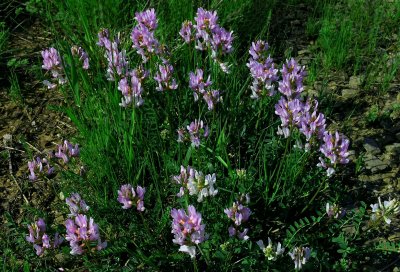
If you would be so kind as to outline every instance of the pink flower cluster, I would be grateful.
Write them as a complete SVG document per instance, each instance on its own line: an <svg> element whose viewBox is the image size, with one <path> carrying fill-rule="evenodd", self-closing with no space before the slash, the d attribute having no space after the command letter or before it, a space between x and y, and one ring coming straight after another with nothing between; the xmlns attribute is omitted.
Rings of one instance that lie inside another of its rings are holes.
<svg viewBox="0 0 400 272"><path fill-rule="evenodd" d="M72 217L76 216L79 214L84 214L89 210L89 206L86 203L81 197L78 193L74 193L68 198L66 198L66 204L68 205L70 212L71 212L69 216Z"/></svg>
<svg viewBox="0 0 400 272"><path fill-rule="evenodd" d="M80 152L78 144L74 145L66 140L62 143L64 144L58 145L58 151L52 151L49 153L47 158L41 158L38 156L32 161L28 161L28 167L30 174L28 175L29 179L33 181L44 174L48 177L52 176L56 170L50 164L50 159L55 158L62 159L65 164L68 163L71 157L78 157ZM44 172L44 167L48 168L46 172Z"/></svg>
<svg viewBox="0 0 400 272"><path fill-rule="evenodd" d="M243 231L240 231L239 228L242 224L243 223L247 222L251 214L251 210L247 207L242 204L244 201L247 205L250 201L250 198L248 194L244 195L246 196L242 195L238 200L233 203L232 207L224 209L225 214L234 222L234 226L230 226L228 230L229 234L230 237L238 235L237 236L237 237L242 240L246 240L250 238L247 235L249 229L244 227Z"/></svg>
<svg viewBox="0 0 400 272"><path fill-rule="evenodd" d="M87 215L79 214L73 219L67 219L65 223L67 232L66 236L66 240L69 241L71 248L71 255L80 255L88 252L92 252L97 251L103 249L107 246L107 242L101 242L100 235L98 225L94 223L93 217L88 220Z"/></svg>
<svg viewBox="0 0 400 272"><path fill-rule="evenodd" d="M67 81L64 77L63 72L64 74L64 69L63 69L61 57L56 49L51 47L51 48L45 50L41 52L41 54L43 58L43 63L42 68L50 72L54 80L56 80L57 83L46 80L42 83L48 87L48 89L52 89L56 88L59 84L62 85L66 83Z"/></svg>
<svg viewBox="0 0 400 272"><path fill-rule="evenodd" d="M141 106L144 102L142 95L143 91L144 91L143 87L143 83L144 79L148 77L149 72L141 67L138 68L131 71L124 77L119 81L118 86L118 90L120 90L123 96L119 105L123 107L127 107L128 105L132 104L136 107Z"/></svg>
<svg viewBox="0 0 400 272"><path fill-rule="evenodd" d="M145 11L135 13L135 19L138 24L134 27L131 34L131 38L133 43L133 47L142 58L143 62L146 63L152 55L156 55L160 53L160 46L158 41L155 37L154 32L157 27L157 21L156 14L154 9L150 9Z"/></svg>
<svg viewBox="0 0 400 272"><path fill-rule="evenodd" d="M282 75L282 79L279 83L279 92L283 95L275 106L275 113L281 118L281 124L278 129L278 134L282 135L286 138L290 136L292 130L296 128L305 136L307 143L304 148L309 151L312 146L320 146L319 150L326 158L319 158L320 162L318 166L326 169L328 177L332 175L337 164L345 164L349 162L348 155L349 140L345 136L341 135L337 132L333 134L326 130L326 120L324 115L318 112L318 101L309 99L303 100L300 94L304 91L303 80L305 75L304 66L301 68L293 58L286 61L281 71Z"/></svg>
<svg viewBox="0 0 400 272"><path fill-rule="evenodd" d="M126 58L126 50L119 51L118 47L120 42L117 36L112 42L110 39L109 29L102 29L98 34L98 40L97 45L105 48L106 52L105 51L105 56L108 62L107 73L107 79L111 81L115 81L115 73L121 77L128 73L128 62Z"/></svg>
<svg viewBox="0 0 400 272"><path fill-rule="evenodd" d="M144 195L146 191L145 188L141 187L142 186L137 186L136 191L131 184L124 184L126 185L122 185L120 190L118 190L118 196L117 201L124 205L121 207L124 209L128 209L135 205L138 211L142 212L145 210L144 203Z"/></svg>
<svg viewBox="0 0 400 272"><path fill-rule="evenodd" d="M192 146L197 147L201 146L200 145L200 138L204 138L208 137L209 133L209 129L207 125L204 125L203 121L195 119L195 121L191 122L191 124L187 126L187 132L184 128L178 129L178 142L182 142L190 140L192 142Z"/></svg>
<svg viewBox="0 0 400 272"><path fill-rule="evenodd" d="M85 50L81 47L79 47L75 45L71 47L71 52L73 56L78 56L80 61L81 61L83 65L83 69L87 70L88 68L89 70L89 57Z"/></svg>
<svg viewBox="0 0 400 272"><path fill-rule="evenodd" d="M178 88L178 86L175 79L171 77L174 70L172 65L168 64L162 64L160 65L159 66L159 70L156 74L154 78L157 82L159 86L155 88L159 91L170 90L174 90Z"/></svg>
<svg viewBox="0 0 400 272"><path fill-rule="evenodd" d="M199 95L202 95L204 99L208 106L208 110L213 110L215 106L216 103L220 101L220 92L217 90L213 90L209 88L212 84L212 80L211 82L210 77L209 75L206 81L204 79L204 73L202 69L196 69L196 72L190 72L189 77L189 86L193 91L193 93L195 101L197 101L199 97Z"/></svg>
<svg viewBox="0 0 400 272"><path fill-rule="evenodd" d="M29 225L28 224L29 235L26 236L26 240L34 245L34 249L36 250L36 255L40 256L44 255L45 249L56 248L63 242L63 238L58 235L58 233L55 234L54 240L52 244L51 244L49 236L46 233L46 225L43 219L39 218L37 221Z"/></svg>
<svg viewBox="0 0 400 272"><path fill-rule="evenodd" d="M43 158L43 159L38 156L32 161L28 161L28 168L30 172L29 177L30 180L34 181L40 176L44 174L48 177L52 175L54 172L54 167L51 167L48 160L45 158ZM42 171L44 170L44 165L47 169L47 171L46 172Z"/></svg>
<svg viewBox="0 0 400 272"><path fill-rule="evenodd" d="M267 95L271 96L275 94L275 87L274 83L278 80L277 72L278 74L278 69L275 68L275 64L270 56L266 54L269 47L267 42L260 40L256 42L253 42L249 52L251 56L247 65L250 71L253 81L251 88L252 92L251 98L256 99Z"/></svg>
<svg viewBox="0 0 400 272"><path fill-rule="evenodd" d="M173 219L172 224L172 231L171 231L174 235L173 243L180 245L179 251L187 253L193 258L195 257L196 253L196 249L195 245L199 244L207 239L205 232L205 225L201 223L202 219L201 214L197 212L194 206L189 205L188 209L188 213L183 209L172 209L171 214Z"/></svg>
<svg viewBox="0 0 400 272"><path fill-rule="evenodd" d="M218 63L223 71L227 73L229 72L228 64L220 61L220 57L233 51L232 43L233 41L233 31L230 32L217 24L218 18L216 11L208 11L202 8L198 8L195 19L195 24L189 21L185 21L182 25L182 27L179 33L186 43L196 42L196 49L204 51L204 50L211 49L211 55L214 61Z"/></svg>

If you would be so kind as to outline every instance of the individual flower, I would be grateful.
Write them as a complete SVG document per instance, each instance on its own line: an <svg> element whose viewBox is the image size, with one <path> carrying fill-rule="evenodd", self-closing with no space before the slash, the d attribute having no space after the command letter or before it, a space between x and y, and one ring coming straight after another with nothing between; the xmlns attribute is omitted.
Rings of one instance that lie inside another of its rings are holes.
<svg viewBox="0 0 400 272"><path fill-rule="evenodd" d="M128 209L132 207L134 205L136 205L137 210L141 212L145 210L144 203L144 195L146 191L145 188L141 187L142 186L137 186L136 190L133 188L131 184L124 184L126 185L122 185L120 190L118 190L118 196L117 201L124 205L121 207L124 209Z"/></svg>
<svg viewBox="0 0 400 272"><path fill-rule="evenodd" d="M273 246L271 239L268 236L268 244L269 245L265 246L262 240L260 240L256 242L257 244L263 252L266 258L270 261L272 260L272 261L276 260L278 256L283 254L285 249L283 248L282 247L280 242L278 242L276 246Z"/></svg>
<svg viewBox="0 0 400 272"><path fill-rule="evenodd" d="M292 99L299 98L300 94L304 89L303 84L303 80L306 74L304 66L299 66L295 59L291 58L290 60L286 60L286 62L281 70L282 75L282 79L279 83L278 90L285 96L290 100Z"/></svg>
<svg viewBox="0 0 400 272"><path fill-rule="evenodd" d="M61 57L56 49L51 47L51 48L45 50L41 52L41 54L43 58L43 63L42 68L50 72L51 72L52 77L57 80L59 85L65 84L66 80L63 75L64 69L63 69ZM56 88L57 84L58 83L52 83L46 80L43 83L50 89Z"/></svg>
<svg viewBox="0 0 400 272"><path fill-rule="evenodd" d="M268 43L260 40L255 43L253 42L249 52L251 56L247 65L250 71L253 81L251 88L252 92L251 98L257 99L264 96L272 96L275 92L275 83L278 79L277 72L278 74L278 69L275 68L275 64L272 58L268 55L267 57Z"/></svg>
<svg viewBox="0 0 400 272"><path fill-rule="evenodd" d="M186 21L182 23L182 27L180 31L179 32L180 35L186 43L190 43L193 39L193 25L191 21Z"/></svg>
<svg viewBox="0 0 400 272"><path fill-rule="evenodd" d="M189 75L189 86L193 91L193 95L196 102L199 98L199 96L203 96L204 101L207 103L208 107L209 111L210 110L214 109L216 103L220 101L220 91L216 90L211 90L210 86L212 85L212 80L211 82L210 77L209 75L206 81L204 78L204 73L202 69L196 69L196 71L194 72L190 72Z"/></svg>
<svg viewBox="0 0 400 272"><path fill-rule="evenodd" d="M38 155L33 161L29 161L28 164L28 168L30 172L29 176L28 176L31 181L35 181L40 175L44 175L48 177L52 175L54 172L54 167L51 166L46 158L41 159ZM47 171L44 171L46 167Z"/></svg>
<svg viewBox="0 0 400 272"><path fill-rule="evenodd" d="M183 209L172 209L171 214L173 219L172 224L172 231L171 231L174 235L173 243L180 245L179 251L187 253L192 257L190 258L195 258L196 254L196 245L201 243L207 239L205 232L205 224L202 224L202 219L201 214L197 212L194 206L190 205L189 204L187 212Z"/></svg>
<svg viewBox="0 0 400 272"><path fill-rule="evenodd" d="M324 155L326 159L319 158L320 162L317 166L327 169L327 177L331 176L335 171L337 164L347 164L349 161L348 157L349 155L348 149L350 142L344 135L340 135L337 131L334 134L330 132L326 131L323 137L323 143L320 148L320 152Z"/></svg>
<svg viewBox="0 0 400 272"><path fill-rule="evenodd" d="M234 226L230 226L228 230L230 236L234 236L237 235L239 239L241 239L246 240L250 238L247 236L248 230L246 227L243 231L239 231L238 227L242 225L242 223L243 223L247 222L251 214L251 210L242 203L248 204L250 202L250 198L248 194L245 195L243 195L237 200L233 203L232 207L224 209L225 214L234 222Z"/></svg>
<svg viewBox="0 0 400 272"><path fill-rule="evenodd" d="M228 31L222 27L217 23L218 17L216 11L209 11L202 8L198 8L195 18L194 23L187 21L183 22L182 27L179 33L180 35L186 43L195 42L195 48L202 51L210 50L212 59L220 66L223 72L229 73L229 65L221 61L221 57L232 52L233 50L232 44L233 44L233 31Z"/></svg>
<svg viewBox="0 0 400 272"><path fill-rule="evenodd" d="M285 138L289 137L291 133L291 130L295 127L300 123L304 108L303 107L303 103L298 99L289 100L289 102L286 98L282 97L275 106L275 114L279 116L282 124L278 128L278 135L284 135Z"/></svg>
<svg viewBox="0 0 400 272"><path fill-rule="evenodd" d="M79 214L84 214L89 210L89 206L86 203L81 197L78 193L72 193L70 197L68 198L66 198L66 204L68 205L70 212L71 212L69 216L71 217L76 216Z"/></svg>
<svg viewBox="0 0 400 272"><path fill-rule="evenodd" d="M118 90L120 90L123 96L119 105L123 107L127 107L128 105L132 104L136 107L140 107L144 103L144 99L142 98L142 94L144 91L143 86L143 82L146 77L148 77L148 72L140 67L133 70L128 73L127 77L121 79L118 84Z"/></svg>
<svg viewBox="0 0 400 272"><path fill-rule="evenodd" d="M142 58L143 62L147 62L152 55L160 53L160 45L158 41L155 37L154 32L157 27L157 21L155 11L154 9L150 9L142 12L136 13L135 19L138 24L133 29L131 34L131 38L133 43L133 47Z"/></svg>
<svg viewBox="0 0 400 272"><path fill-rule="evenodd" d="M73 219L67 219L65 223L66 227L66 240L69 241L71 248L71 255L81 255L85 253L91 253L103 249L107 246L107 242L101 242L100 235L98 225L94 223L93 217L88 220L86 215L79 214Z"/></svg>
<svg viewBox="0 0 400 272"><path fill-rule="evenodd" d="M28 224L29 235L26 236L26 240L34 245L34 250L35 248L37 256L42 256L44 253L45 249L55 248L57 247L62 243L63 239L64 238L60 237L58 233L55 234L55 239L51 246L50 237L46 234L46 225L43 219L39 218L37 221L29 225Z"/></svg>
<svg viewBox="0 0 400 272"><path fill-rule="evenodd" d="M110 81L114 81L116 76L114 75L116 74L120 77L124 76L128 73L129 69L129 64L126 57L126 50L119 51L118 47L119 45L119 40L118 36L112 41L109 36L109 31L106 29L102 29L98 34L99 41L98 41L97 45L105 48L105 56L108 62L107 73L107 79Z"/></svg>
<svg viewBox="0 0 400 272"><path fill-rule="evenodd" d="M57 158L62 159L64 163L68 163L70 158L73 157L78 157L80 153L79 145L77 144L74 145L67 140L64 140L63 144L57 145L58 149L57 148L57 152L54 152L50 155Z"/></svg>
<svg viewBox="0 0 400 272"><path fill-rule="evenodd" d="M347 212L336 204L331 205L330 203L326 203L326 213L329 218L339 218L343 217L346 213Z"/></svg>
<svg viewBox="0 0 400 272"><path fill-rule="evenodd" d="M168 64L164 65L159 65L159 70L156 74L154 78L158 83L158 87L155 88L159 91L170 90L174 90L178 88L176 81L172 76L174 70L172 65Z"/></svg>
<svg viewBox="0 0 400 272"><path fill-rule="evenodd" d="M372 213L371 218L372 221L377 221L381 219L383 219L389 226L392 220L391 218L400 212L400 202L395 199L391 199L393 200L385 201L382 205L381 199L382 198L378 197L378 203L370 205L372 209Z"/></svg>
<svg viewBox="0 0 400 272"><path fill-rule="evenodd" d="M294 262L295 264L295 270L301 270L302 267L307 261L310 257L311 252L310 248L306 247L295 247L292 252L290 252L288 253Z"/></svg>
<svg viewBox="0 0 400 272"><path fill-rule="evenodd" d="M71 47L71 52L73 56L78 56L80 61L82 61L83 65L83 69L87 70L88 68L89 70L89 57L85 50L81 47L79 47L75 45Z"/></svg>
<svg viewBox="0 0 400 272"><path fill-rule="evenodd" d="M187 131L189 132L190 138L191 141L193 146L198 147L200 144L200 138L203 137L208 137L209 132L208 127L206 124L205 126L203 122L204 121L195 119L195 121L191 122L191 124L187 126Z"/></svg>

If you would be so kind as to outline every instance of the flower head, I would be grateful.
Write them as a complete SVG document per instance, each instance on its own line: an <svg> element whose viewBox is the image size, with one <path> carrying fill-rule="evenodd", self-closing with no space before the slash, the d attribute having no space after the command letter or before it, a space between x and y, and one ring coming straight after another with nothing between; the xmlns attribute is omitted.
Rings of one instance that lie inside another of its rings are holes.
<svg viewBox="0 0 400 272"><path fill-rule="evenodd" d="M74 193L68 198L66 198L66 202L69 207L70 213L71 211L70 217L77 216L78 214L82 214L86 213L89 209L89 207L86 203L81 197L78 193Z"/></svg>
<svg viewBox="0 0 400 272"><path fill-rule="evenodd" d="M257 244L263 252L265 256L269 261L273 260L277 260L276 259L278 256L283 254L285 249L283 248L282 247L280 242L278 242L276 246L273 246L271 239L268 236L268 244L269 245L265 246L262 240L260 240L256 242Z"/></svg>
<svg viewBox="0 0 400 272"><path fill-rule="evenodd" d="M306 247L295 247L292 252L290 252L288 253L294 262L295 264L295 270L301 270L302 266L302 265L306 264L307 261L310 257L311 252L310 248Z"/></svg>
<svg viewBox="0 0 400 272"><path fill-rule="evenodd" d="M382 204L380 197L378 197L378 203L376 204L371 204L372 212L371 219L372 221L376 221L380 219L383 219L389 226L392 220L391 218L400 212L400 202L395 199L390 200L386 201Z"/></svg>
<svg viewBox="0 0 400 272"><path fill-rule="evenodd" d="M130 184L124 184L126 185L122 185L120 190L118 190L118 196L117 201L124 205L121 207L124 209L128 209L132 207L134 205L136 205L137 210L141 212L145 210L144 203L144 195L146 191L145 188L141 187L142 186L137 186L136 191L135 190Z"/></svg>

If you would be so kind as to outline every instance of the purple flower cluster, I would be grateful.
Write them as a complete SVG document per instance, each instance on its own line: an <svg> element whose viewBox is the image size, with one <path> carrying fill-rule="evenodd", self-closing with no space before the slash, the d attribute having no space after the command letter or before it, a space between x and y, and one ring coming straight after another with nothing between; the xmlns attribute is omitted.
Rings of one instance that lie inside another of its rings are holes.
<svg viewBox="0 0 400 272"><path fill-rule="evenodd" d="M211 49L211 55L214 61L218 63L224 72L228 73L229 68L227 64L220 61L220 57L232 52L233 32L230 32L217 24L218 17L216 11L208 11L202 8L198 8L195 19L195 24L189 21L183 22L182 27L179 33L186 43L196 42L196 49L204 51L204 50Z"/></svg>
<svg viewBox="0 0 400 272"><path fill-rule="evenodd" d="M247 65L250 71L253 81L251 88L252 92L251 98L256 99L267 95L271 96L275 94L275 87L274 83L278 80L277 72L278 74L278 69L275 68L275 64L270 56L266 54L269 47L267 42L260 40L256 42L253 42L249 52L251 56Z"/></svg>
<svg viewBox="0 0 400 272"><path fill-rule="evenodd" d="M348 155L349 140L345 136L341 135L337 132L333 134L326 130L326 120L324 115L318 112L318 101L309 99L303 100L300 94L304 91L303 80L305 74L304 67L300 67L294 59L286 61L281 71L282 75L282 79L279 83L279 92L283 95L275 106L275 113L281 118L281 124L278 129L278 134L282 135L286 138L290 136L292 130L296 128L305 136L307 143L304 150L310 150L312 145L320 145L319 151L325 156L325 159L319 157L320 163L317 165L326 169L328 178L336 171L334 169L338 163L345 164L349 162Z"/></svg>
<svg viewBox="0 0 400 272"><path fill-rule="evenodd" d="M66 198L66 203L68 206L71 213L69 216L72 217L76 216L79 214L84 214L89 210L89 206L86 203L81 197L78 193L74 193L68 198Z"/></svg>
<svg viewBox="0 0 400 272"><path fill-rule="evenodd" d="M188 208L188 213L183 209L172 209L171 214L173 219L172 224L172 231L171 231L174 235L173 243L180 245L179 251L187 253L192 257L190 258L195 258L196 253L196 249L195 245L199 244L207 239L205 232L205 224L201 224L202 219L201 214L197 212L194 206L190 205Z"/></svg>
<svg viewBox="0 0 400 272"><path fill-rule="evenodd" d="M157 21L156 14L154 9L150 9L142 12L137 12L135 15L135 20L137 21L138 25L134 27L131 34L131 38L133 43L133 47L142 58L143 62L147 62L151 56L160 52L160 46L158 41L155 37L154 32L157 27Z"/></svg>
<svg viewBox="0 0 400 272"><path fill-rule="evenodd" d="M148 77L149 72L141 67L133 70L128 73L127 76L121 79L118 84L118 90L120 90L123 96L120 104L119 105L123 107L127 107L128 105L132 104L136 107L141 106L144 102L142 95L143 91L144 91L143 87L143 83L144 79Z"/></svg>
<svg viewBox="0 0 400 272"><path fill-rule="evenodd" d="M85 50L81 47L79 47L75 45L71 47L71 52L73 56L78 56L80 61L82 61L83 65L83 69L87 70L88 68L89 70L89 57Z"/></svg>
<svg viewBox="0 0 400 272"><path fill-rule="evenodd" d="M98 40L97 45L105 48L106 52L105 51L105 56L108 62L107 75L107 79L111 81L115 81L115 73L121 77L128 73L128 62L126 58L126 50L119 51L118 47L120 42L118 36L112 42L110 39L110 35L108 29L102 29L98 34Z"/></svg>
<svg viewBox="0 0 400 272"><path fill-rule="evenodd" d="M145 188L141 187L142 186L137 186L136 191L131 184L124 184L126 185L122 185L120 190L118 190L118 196L117 200L122 204L123 204L122 209L127 209L131 208L135 203L137 210L141 212L145 210L144 203L144 195L146 191Z"/></svg>
<svg viewBox="0 0 400 272"><path fill-rule="evenodd" d="M174 90L178 88L178 86L175 79L171 77L174 70L172 65L168 64L161 64L163 65L159 65L159 70L154 78L158 83L158 87L155 88L159 91L170 90Z"/></svg>
<svg viewBox="0 0 400 272"><path fill-rule="evenodd" d="M50 166L49 161L45 158L43 158L43 159L38 156L32 161L28 161L28 168L30 172L29 177L30 180L35 181L40 175L44 174L47 176L51 176L54 172L54 167ZM44 167L48 168L46 172L44 172Z"/></svg>
<svg viewBox="0 0 400 272"><path fill-rule="evenodd" d="M185 193L185 191L189 191L189 195L197 195L198 197L197 201L202 202L204 197L210 196L214 196L219 192L213 187L216 181L216 177L215 173L211 175L209 174L205 176L201 171L198 171L193 168L189 166L186 169L183 165L181 168L180 175L172 177L176 183L181 185L180 192L176 195L181 198Z"/></svg>
<svg viewBox="0 0 400 272"><path fill-rule="evenodd" d="M327 175L330 176L336 171L334 169L338 163L343 164L347 164L349 161L348 157L349 155L348 149L350 142L344 135L340 135L337 131L334 134L329 132L325 132L323 138L323 143L320 148L321 153L325 156L325 159L319 157L320 162L317 166L327 169Z"/></svg>
<svg viewBox="0 0 400 272"><path fill-rule="evenodd" d="M247 222L251 214L251 210L247 207L242 204L244 201L247 205L250 201L250 197L247 193L244 197L243 194L238 200L234 202L231 208L228 208L224 209L225 214L234 222L234 226L230 226L228 230L229 232L229 237L236 236L236 234L239 239L246 240L250 238L247 235L247 234L249 230L248 228L244 228L241 232L238 227L242 225L242 223L243 223Z"/></svg>
<svg viewBox="0 0 400 272"><path fill-rule="evenodd" d="M29 225L28 224L29 235L26 236L26 240L34 245L34 250L35 248L37 256L41 256L45 253L44 252L45 249L56 248L62 243L63 239L64 238L60 237L58 233L55 234L55 237L53 242L51 246L49 235L46 234L46 225L43 219L39 217L38 221L35 222Z"/></svg>
<svg viewBox="0 0 400 272"><path fill-rule="evenodd" d="M43 59L43 63L42 68L46 70L51 72L52 77L58 81L58 84L62 85L66 83L66 79L64 78L63 71L64 71L61 58L58 52L55 48L50 48L41 52ZM47 80L46 80L42 83L45 84L48 88L49 89L53 89L57 87L57 83L51 82Z"/></svg>
<svg viewBox="0 0 400 272"><path fill-rule="evenodd" d="M88 220L87 215L77 214L74 219L67 219L65 223L67 232L66 236L66 240L70 242L71 249L72 249L70 253L73 255L79 255L83 254L87 252L92 252L103 249L107 246L107 242L101 242L98 225L94 223L93 217Z"/></svg>
<svg viewBox="0 0 400 272"><path fill-rule="evenodd" d="M211 82L210 77L209 75L206 81L204 81L204 73L202 69L196 69L196 72L190 72L189 77L189 86L193 91L193 93L195 101L197 101L199 97L199 95L202 95L204 99L208 106L208 110L213 110L215 106L216 103L220 101L220 92L217 90L211 90L210 86L212 85L212 80Z"/></svg>
<svg viewBox="0 0 400 272"><path fill-rule="evenodd" d="M80 153L80 150L78 144L75 144L75 145L71 143L67 140L64 140L63 144L57 145L58 149L56 152L51 153L51 156L53 156L57 158L62 159L64 163L68 163L71 157L78 157Z"/></svg>
<svg viewBox="0 0 400 272"><path fill-rule="evenodd" d="M187 126L187 132L186 130L182 128L177 130L178 134L178 142L182 142L190 140L192 142L192 146L197 147L201 146L200 145L200 138L204 138L208 137L209 133L209 129L207 125L204 125L203 121L195 119L195 121L191 122L191 124Z"/></svg>

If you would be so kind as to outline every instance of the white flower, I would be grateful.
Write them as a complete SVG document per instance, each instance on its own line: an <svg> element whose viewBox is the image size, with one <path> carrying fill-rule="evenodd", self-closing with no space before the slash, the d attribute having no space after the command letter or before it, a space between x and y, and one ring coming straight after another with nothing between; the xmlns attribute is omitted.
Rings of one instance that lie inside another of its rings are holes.
<svg viewBox="0 0 400 272"><path fill-rule="evenodd" d="M276 260L277 256L282 255L285 249L283 248L282 247L280 242L279 241L276 247L274 247L270 238L268 236L268 245L266 248L262 240L260 240L257 242L256 242L257 244L263 252L265 256L268 260Z"/></svg>
<svg viewBox="0 0 400 272"><path fill-rule="evenodd" d="M195 258L196 254L196 248L197 247L193 246L182 245L181 247L180 245L179 251L189 254L192 259Z"/></svg>
<svg viewBox="0 0 400 272"><path fill-rule="evenodd" d="M295 264L295 270L300 270L310 257L311 251L308 247L295 247L292 252L290 252L288 253L294 262Z"/></svg>
<svg viewBox="0 0 400 272"><path fill-rule="evenodd" d="M378 197L378 203L370 205L372 209L372 213L371 218L372 221L376 221L380 218L382 217L387 224L388 224L392 223L391 222L390 216L391 217L400 212L400 203L395 199L390 200L388 201L384 201L383 206L380 197Z"/></svg>

